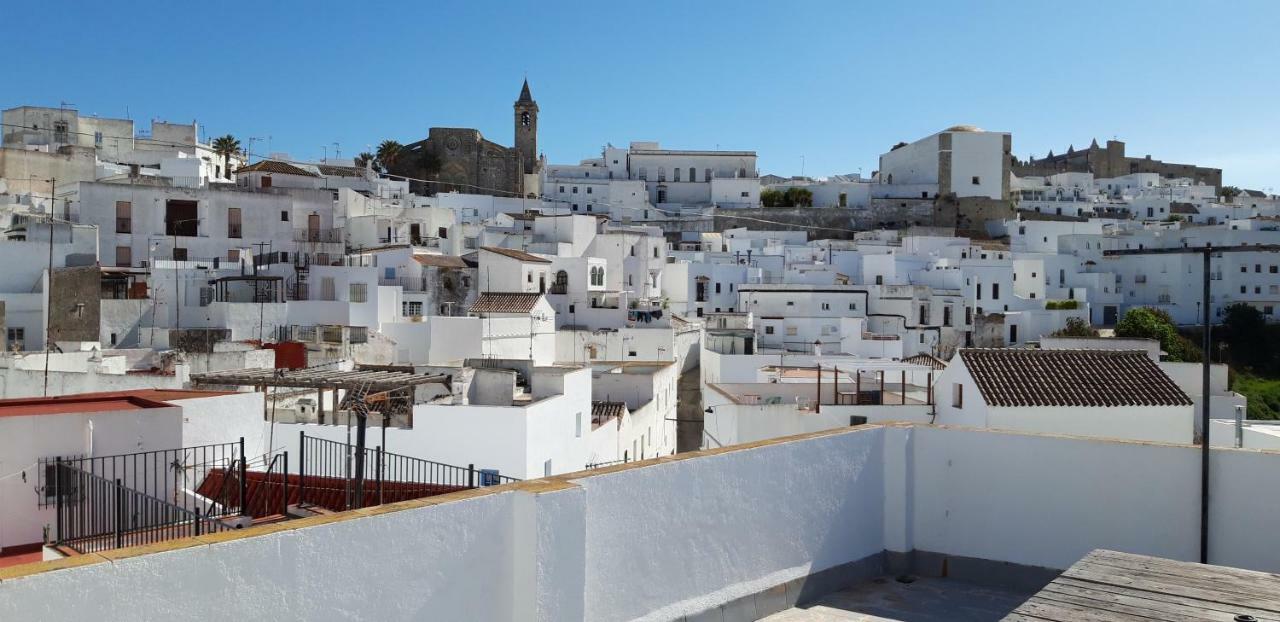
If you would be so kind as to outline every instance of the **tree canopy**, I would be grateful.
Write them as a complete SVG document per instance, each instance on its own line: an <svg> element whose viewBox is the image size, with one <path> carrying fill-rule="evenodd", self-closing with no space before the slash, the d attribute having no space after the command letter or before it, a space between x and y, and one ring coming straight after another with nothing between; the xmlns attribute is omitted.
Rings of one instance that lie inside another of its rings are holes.
<svg viewBox="0 0 1280 622"><path fill-rule="evenodd" d="M1195 362L1201 360L1202 353L1191 341L1177 332L1175 324L1169 314L1163 310L1147 307L1139 307L1128 310L1115 328L1116 337L1149 338L1159 341L1161 349L1165 352L1167 360L1178 362Z"/></svg>

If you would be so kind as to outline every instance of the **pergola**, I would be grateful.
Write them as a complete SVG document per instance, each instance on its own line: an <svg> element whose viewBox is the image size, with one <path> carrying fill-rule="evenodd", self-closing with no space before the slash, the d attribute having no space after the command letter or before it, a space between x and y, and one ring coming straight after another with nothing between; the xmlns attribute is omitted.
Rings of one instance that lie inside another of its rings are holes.
<svg viewBox="0 0 1280 622"><path fill-rule="evenodd" d="M354 471L356 482L355 490L357 495L363 495L366 428L370 401L388 401L393 392L409 390L419 385L436 383L450 385L451 377L445 374L426 375L386 368L343 371L319 369L286 370L258 368L210 372L191 375L191 381L198 385L237 386L251 386L266 391L268 387L283 387L315 389L320 393L321 423L323 423L323 393L327 390L334 391L334 415L341 409L337 402L338 390L347 392L342 401L356 415L358 419Z"/></svg>

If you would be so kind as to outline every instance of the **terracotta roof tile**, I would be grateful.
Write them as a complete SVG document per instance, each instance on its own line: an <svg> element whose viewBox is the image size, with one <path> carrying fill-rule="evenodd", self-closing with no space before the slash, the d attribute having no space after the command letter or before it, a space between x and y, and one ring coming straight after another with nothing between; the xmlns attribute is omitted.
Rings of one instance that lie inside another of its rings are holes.
<svg viewBox="0 0 1280 622"><path fill-rule="evenodd" d="M947 366L947 362L930 355L924 353L908 357L902 359L902 362L932 367L934 370L944 370Z"/></svg>
<svg viewBox="0 0 1280 622"><path fill-rule="evenodd" d="M1066 406L1089 407L1127 406L1180 406L1192 403L1185 393L1142 351L981 349L961 349L960 356L987 404L996 407L1025 406Z"/></svg>
<svg viewBox="0 0 1280 622"><path fill-rule="evenodd" d="M599 426L613 418L620 417L626 410L626 406L624 402L599 401L592 401L592 420L593 426Z"/></svg>
<svg viewBox="0 0 1280 622"><path fill-rule="evenodd" d="M263 160L256 163L246 166L240 168L235 171L238 174L253 172L259 172L285 174L314 177L320 177L315 173L288 163L272 160Z"/></svg>
<svg viewBox="0 0 1280 622"><path fill-rule="evenodd" d="M465 268L469 266L461 257L448 255L416 254L413 257L416 262L424 266L428 266L444 268Z"/></svg>
<svg viewBox="0 0 1280 622"><path fill-rule="evenodd" d="M482 293L468 310L472 313L527 313L531 311L542 297L542 294L515 292L511 293Z"/></svg>
<svg viewBox="0 0 1280 622"><path fill-rule="evenodd" d="M551 263L551 261L542 257L518 250L498 247L493 247L485 246L480 249L495 253L521 261L539 263Z"/></svg>

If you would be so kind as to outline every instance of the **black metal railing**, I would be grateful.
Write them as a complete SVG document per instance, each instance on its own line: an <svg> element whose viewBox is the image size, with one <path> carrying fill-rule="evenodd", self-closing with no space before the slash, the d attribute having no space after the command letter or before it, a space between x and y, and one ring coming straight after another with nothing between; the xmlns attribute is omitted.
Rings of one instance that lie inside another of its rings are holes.
<svg viewBox="0 0 1280 622"><path fill-rule="evenodd" d="M288 471L289 459L287 451L272 455L264 473L254 473L252 482L245 487L249 489L244 512L249 516L262 517L275 515L288 516L288 506L291 505Z"/></svg>
<svg viewBox="0 0 1280 622"><path fill-rule="evenodd" d="M212 517L244 514L241 501L244 497L243 474L250 462L244 454L244 441L242 437L238 442L215 444L107 456L40 459L38 503L43 508L62 498L51 478L56 462L109 481L119 481L124 488L164 501L187 511ZM195 493L213 470L233 473L228 479L236 479L234 473L240 473L238 488L219 492L213 495L200 495Z"/></svg>
<svg viewBox="0 0 1280 622"><path fill-rule="evenodd" d="M520 481L516 478L505 476L493 469L477 469L473 463L463 467L387 452L380 446L364 449L363 473L357 473L356 447L347 443L309 436L299 432L299 503L338 511L419 498L460 490L497 485Z"/></svg>
<svg viewBox="0 0 1280 622"><path fill-rule="evenodd" d="M79 553L90 553L228 530L233 527L194 511L127 487L123 483L123 478L107 479L83 470L57 459L52 466L51 473L55 510L55 531L49 544L70 548Z"/></svg>
<svg viewBox="0 0 1280 622"><path fill-rule="evenodd" d="M585 469L594 469L621 464L625 464L629 462L629 459L625 458L623 459L606 461L590 462L585 465Z"/></svg>

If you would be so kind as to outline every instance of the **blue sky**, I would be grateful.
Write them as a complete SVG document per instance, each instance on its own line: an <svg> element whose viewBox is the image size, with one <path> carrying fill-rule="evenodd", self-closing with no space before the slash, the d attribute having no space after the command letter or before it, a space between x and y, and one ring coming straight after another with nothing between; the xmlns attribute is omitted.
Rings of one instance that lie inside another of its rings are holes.
<svg viewBox="0 0 1280 622"><path fill-rule="evenodd" d="M317 159L337 141L346 158L387 137L407 142L423 137L430 126L475 127L500 144L512 143L512 104L526 73L540 108L540 147L553 163L598 156L602 144L654 139L672 148L755 149L763 172L800 174L821 175L874 170L878 155L899 140L911 141L960 122L1013 133L1014 152L1021 157L1115 136L1127 142L1129 154L1222 167L1226 184L1280 189L1280 40L1276 34L1280 2L808 2L683 2L512 3L452 2L65 3L45 2L37 13L63 16L54 30L38 24L5 32L8 48L20 51L4 72L0 106L76 104L81 113L200 122L210 136L262 137L254 152L284 151L299 159Z"/></svg>

